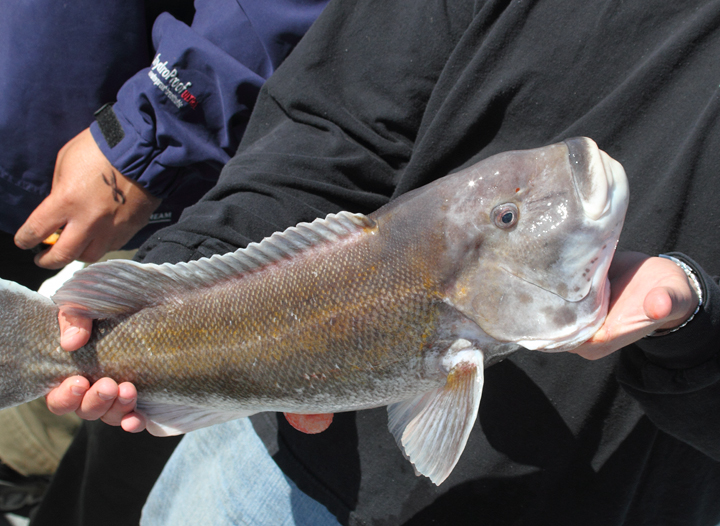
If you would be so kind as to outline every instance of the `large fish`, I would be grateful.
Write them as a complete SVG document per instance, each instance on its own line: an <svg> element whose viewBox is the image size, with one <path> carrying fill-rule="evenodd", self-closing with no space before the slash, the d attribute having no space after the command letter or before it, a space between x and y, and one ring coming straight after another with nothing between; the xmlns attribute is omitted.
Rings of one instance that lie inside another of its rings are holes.
<svg viewBox="0 0 720 526"><path fill-rule="evenodd" d="M460 457L476 418L483 385L483 369L521 347L549 351L570 350L588 339L603 323L610 295L607 275L629 200L624 169L588 139L580 138L538 149L502 153L407 194L368 216L343 212L293 227L235 252L187 263L156 265L119 260L92 265L79 272L54 295L54 303L9 281L0 283L0 406L5 407L40 397L70 375L81 374L93 381L105 376L136 384L139 410L147 417L149 432L159 435L175 434L264 411L331 413L388 405L390 431L416 470L439 485L450 473ZM58 305L96 319L91 342L75 353L59 349Z"/></svg>

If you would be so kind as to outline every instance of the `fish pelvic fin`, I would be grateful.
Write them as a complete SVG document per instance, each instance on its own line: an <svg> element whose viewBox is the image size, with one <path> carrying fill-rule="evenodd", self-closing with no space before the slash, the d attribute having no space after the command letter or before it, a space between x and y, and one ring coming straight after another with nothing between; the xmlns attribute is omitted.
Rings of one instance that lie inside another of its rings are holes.
<svg viewBox="0 0 720 526"><path fill-rule="evenodd" d="M146 402L138 400L136 411L146 417L146 428L149 433L155 436L172 436L187 433L205 427L249 416L255 413L254 411L228 410L220 410L203 407L170 404L166 403Z"/></svg>
<svg viewBox="0 0 720 526"><path fill-rule="evenodd" d="M340 212L309 223L301 223L234 252L193 261L174 264L143 264L128 260L116 260L95 264L79 271L61 287L53 297L53 301L68 313L96 319L100 319L129 314L154 305L182 301L182 296L191 291L220 284L227 280L236 279L245 273L259 270L266 266L294 256L309 249L376 227L375 221L365 215Z"/></svg>
<svg viewBox="0 0 720 526"><path fill-rule="evenodd" d="M484 381L483 354L478 350L468 348L455 355L445 386L406 401L388 405L389 422L388 426L402 452L414 466L417 474L421 474L429 478L434 484L439 485L449 476L460 458L476 419Z"/></svg>
<svg viewBox="0 0 720 526"><path fill-rule="evenodd" d="M58 378L74 370L64 368L62 361L48 360L48 355L55 352L63 353L59 348L59 332L57 316L57 307L47 298L16 283L0 279L0 409L17 405L33 400L47 394L53 386L59 383Z"/></svg>

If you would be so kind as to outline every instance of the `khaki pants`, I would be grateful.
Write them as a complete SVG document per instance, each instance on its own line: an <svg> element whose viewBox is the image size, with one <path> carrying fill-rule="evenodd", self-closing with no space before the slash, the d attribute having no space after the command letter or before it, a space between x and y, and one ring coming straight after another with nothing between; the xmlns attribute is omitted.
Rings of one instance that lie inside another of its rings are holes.
<svg viewBox="0 0 720 526"><path fill-rule="evenodd" d="M50 475L55 471L63 455L70 444L76 431L80 425L81 420L73 413L61 416L54 415L47 409L44 397L34 401L0 411L0 460L22 475Z"/></svg>

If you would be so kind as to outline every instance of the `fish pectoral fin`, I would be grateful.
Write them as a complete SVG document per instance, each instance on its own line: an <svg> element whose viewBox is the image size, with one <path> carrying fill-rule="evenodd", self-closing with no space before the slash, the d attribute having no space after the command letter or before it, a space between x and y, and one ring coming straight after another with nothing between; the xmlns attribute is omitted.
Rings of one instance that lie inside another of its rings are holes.
<svg viewBox="0 0 720 526"><path fill-rule="evenodd" d="M484 381L483 354L479 351L464 351L449 372L445 386L417 397L413 399L388 406L389 422L388 426L403 453L414 466L417 472L429 478L434 484L439 485L447 478L460 458L476 419Z"/></svg>
<svg viewBox="0 0 720 526"><path fill-rule="evenodd" d="M224 411L203 407L188 406L138 401L136 411L146 417L146 428L151 435L158 436L173 436L189 432L198 429L253 415L254 411Z"/></svg>

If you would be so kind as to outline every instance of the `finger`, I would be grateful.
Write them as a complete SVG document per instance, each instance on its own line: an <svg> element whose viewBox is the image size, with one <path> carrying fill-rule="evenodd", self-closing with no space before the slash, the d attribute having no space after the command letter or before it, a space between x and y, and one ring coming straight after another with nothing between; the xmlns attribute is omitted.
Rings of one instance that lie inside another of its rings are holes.
<svg viewBox="0 0 720 526"><path fill-rule="evenodd" d="M118 395L118 386L116 382L109 378L103 378L94 383L83 398L79 408L76 412L77 415L86 420L96 420L102 417L113 405Z"/></svg>
<svg viewBox="0 0 720 526"><path fill-rule="evenodd" d="M102 422L115 426L121 425L123 418L130 413L134 411L136 405L137 393L134 385L128 382L125 382L118 385L118 394L112 405L108 410L101 418Z"/></svg>
<svg viewBox="0 0 720 526"><path fill-rule="evenodd" d="M597 347L599 348L576 349L568 352L576 354L582 357L587 360L594 361L608 356L614 352L614 350L603 347L603 348Z"/></svg>
<svg viewBox="0 0 720 526"><path fill-rule="evenodd" d="M61 338L60 343L62 348L66 351L74 351L85 345L89 340L92 328L92 320L84 317L71 315L66 313L61 309L58 314L58 318L61 334Z"/></svg>
<svg viewBox="0 0 720 526"><path fill-rule="evenodd" d="M61 415L76 411L80 407L83 397L90 387L90 383L85 377L75 376L67 379L58 387L52 390L46 397L47 408L54 414Z"/></svg>
<svg viewBox="0 0 720 526"><path fill-rule="evenodd" d="M589 360L597 360L605 357L611 354L623 346L633 342L643 335L636 337L627 332L621 327L616 326L611 323L605 323L595 334L579 347L569 351L582 357ZM651 329L648 329L646 333L649 333Z"/></svg>
<svg viewBox="0 0 720 526"><path fill-rule="evenodd" d="M27 250L36 247L45 239L65 225L66 218L58 214L53 196L49 196L33 211L26 221L18 230L15 235L14 241L19 248Z"/></svg>
<svg viewBox="0 0 720 526"><path fill-rule="evenodd" d="M35 258L35 263L43 268L58 269L63 267L73 261L77 260L94 238L94 234L88 229L82 227L78 227L76 223L69 223L65 227L57 242L49 248L39 254Z"/></svg>
<svg viewBox="0 0 720 526"><path fill-rule="evenodd" d="M140 414L136 412L131 412L123 417L121 424L122 429L127 432L133 433L137 433L143 431L146 427L146 421L144 417Z"/></svg>
<svg viewBox="0 0 720 526"><path fill-rule="evenodd" d="M687 285L690 294L685 294L677 289L668 287L658 287L650 291L646 297L643 307L648 317L652 319L665 322L654 328L661 330L673 329L683 324L692 314L697 306L698 301L696 296L690 290L690 284Z"/></svg>
<svg viewBox="0 0 720 526"><path fill-rule="evenodd" d="M118 250L124 246L127 241L118 242L112 235L117 233L112 228L108 228L107 236L96 236L91 240L80 254L75 258L79 261L87 263L93 263L97 261L110 251Z"/></svg>
<svg viewBox="0 0 720 526"><path fill-rule="evenodd" d="M334 414L309 414L311 415L300 414L284 413L285 416L290 425L297 430L307 434L317 434L327 429L330 425L333 419Z"/></svg>

